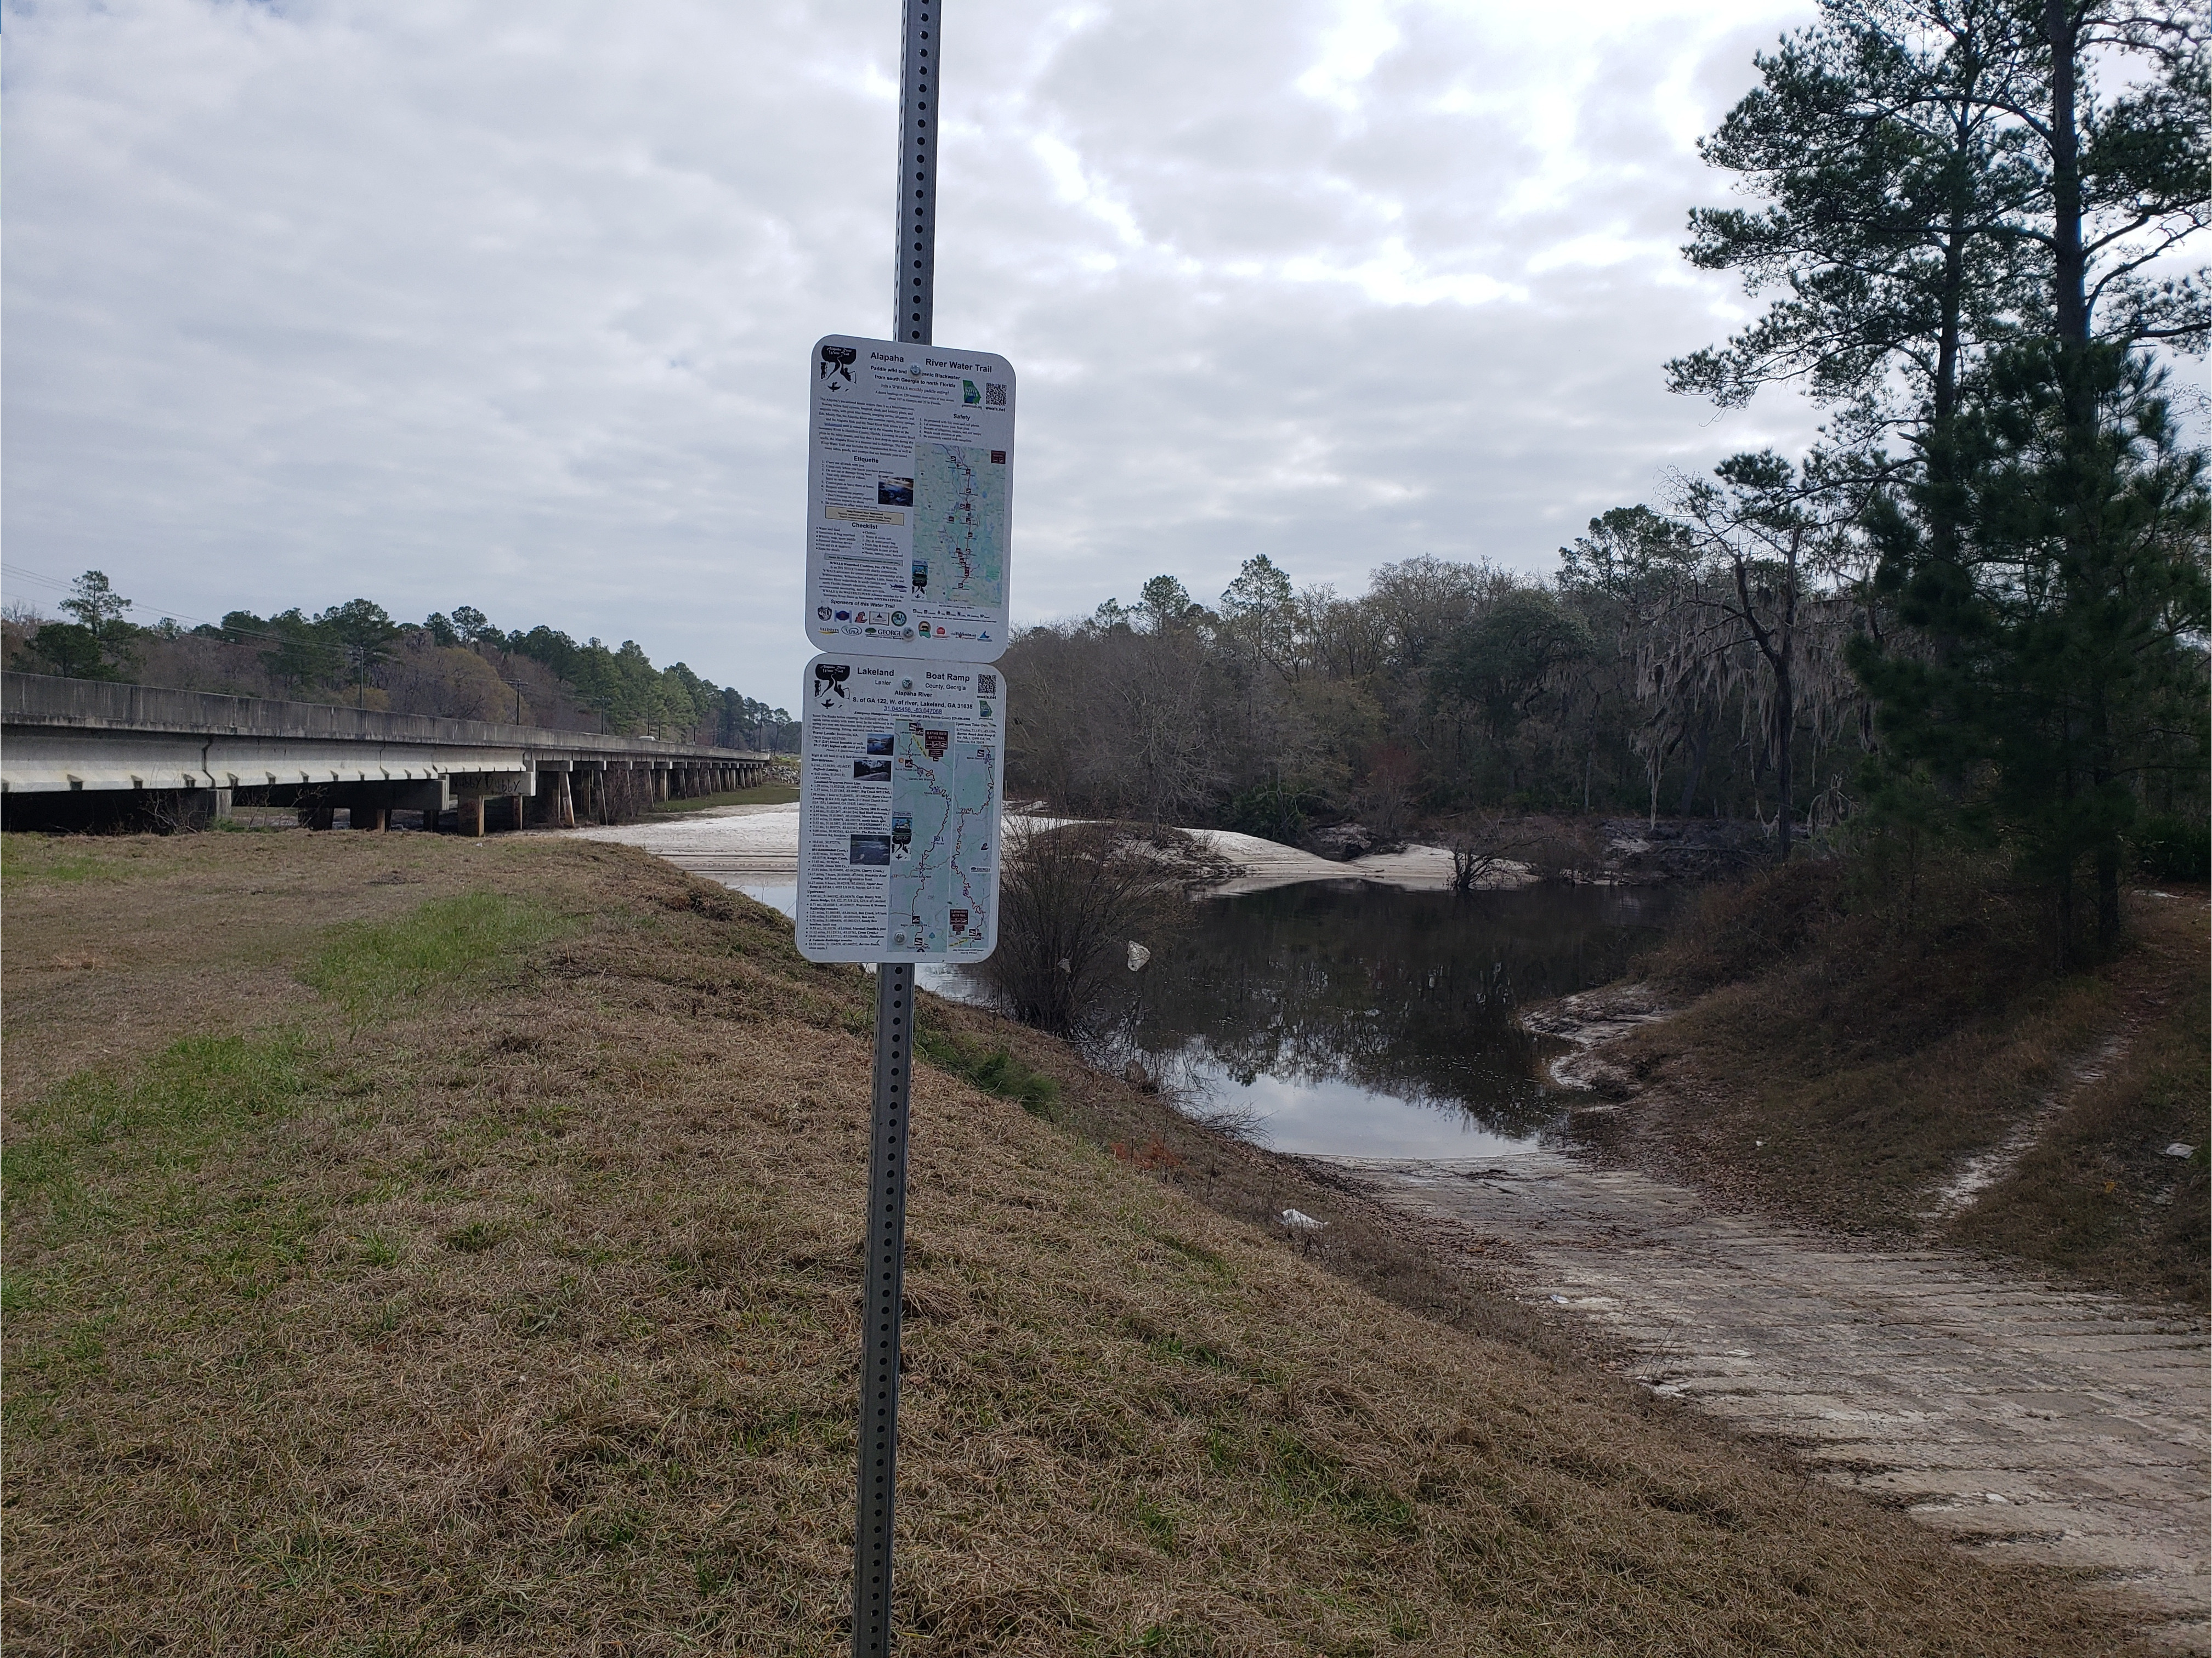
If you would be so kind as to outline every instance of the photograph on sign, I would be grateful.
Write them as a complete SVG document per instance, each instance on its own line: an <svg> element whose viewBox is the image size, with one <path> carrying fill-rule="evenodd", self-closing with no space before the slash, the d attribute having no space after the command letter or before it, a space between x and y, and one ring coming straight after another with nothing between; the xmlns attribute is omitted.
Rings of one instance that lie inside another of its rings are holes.
<svg viewBox="0 0 2212 1658"><path fill-rule="evenodd" d="M975 963L988 957L996 944L1005 713L1002 676L989 665L824 655L810 663L805 676L797 939L801 954L816 962Z"/></svg>
<svg viewBox="0 0 2212 1658"><path fill-rule="evenodd" d="M812 357L808 478L806 630L818 649L853 648L886 656L981 662L996 660L1006 645L1015 389L1013 370L1002 356L834 334L817 343Z"/></svg>

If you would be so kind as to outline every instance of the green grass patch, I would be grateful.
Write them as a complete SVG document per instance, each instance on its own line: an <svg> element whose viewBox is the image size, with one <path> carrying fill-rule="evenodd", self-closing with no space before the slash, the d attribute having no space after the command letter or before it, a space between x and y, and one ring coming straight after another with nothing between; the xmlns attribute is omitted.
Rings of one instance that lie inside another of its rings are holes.
<svg viewBox="0 0 2212 1658"><path fill-rule="evenodd" d="M388 923L354 923L331 928L323 948L302 975L307 982L356 1017L448 987L508 975L521 954L575 929L577 922L535 901L485 890L423 904L405 917Z"/></svg>
<svg viewBox="0 0 2212 1658"><path fill-rule="evenodd" d="M1418 1528L1413 1503L1389 1492L1376 1491L1353 1475L1338 1459L1290 1431L1278 1430L1267 1448L1267 1467L1269 1479L1284 1496L1304 1510L1326 1512L1349 1527L1409 1536Z"/></svg>
<svg viewBox="0 0 2212 1658"><path fill-rule="evenodd" d="M1170 1251L1196 1264L1206 1266L1218 1276L1228 1279L1234 1276L1222 1255L1213 1249L1190 1242L1166 1232L1159 1232L1153 1235L1160 1244Z"/></svg>
<svg viewBox="0 0 2212 1658"><path fill-rule="evenodd" d="M133 872L122 861L87 853L71 840L17 831L0 835L0 883L37 880L64 884L130 879Z"/></svg>
<svg viewBox="0 0 2212 1658"><path fill-rule="evenodd" d="M137 1166L189 1165L204 1149L235 1133L289 1115L314 1078L310 1057L296 1032L250 1036L197 1036L180 1039L133 1071L89 1070L66 1078L17 1114L18 1133L0 1151L0 1192L9 1209L33 1197L45 1197L64 1213L84 1205L88 1187L103 1175Z"/></svg>
<svg viewBox="0 0 2212 1658"><path fill-rule="evenodd" d="M1135 1503L1134 1514L1139 1528L1150 1541L1164 1553L1173 1554L1176 1546L1177 1531L1172 1517L1149 1498L1140 1497Z"/></svg>
<svg viewBox="0 0 2212 1658"><path fill-rule="evenodd" d="M916 1028L916 1047L925 1058L939 1067L966 1080L987 1093L1018 1101L1030 1114L1050 1121L1060 1093L1058 1081L1042 1072L1030 1069L1005 1046L987 1047L968 1042L950 1033L924 1025Z"/></svg>
<svg viewBox="0 0 2212 1658"><path fill-rule="evenodd" d="M1147 1341L1147 1349L1155 1358L1224 1370L1235 1370L1234 1363L1219 1351L1202 1343L1188 1341L1179 1335L1169 1334L1152 1338Z"/></svg>
<svg viewBox="0 0 2212 1658"><path fill-rule="evenodd" d="M472 1254L483 1253L495 1247L504 1236L501 1230L479 1219L445 1233L442 1241L446 1247L459 1253Z"/></svg>
<svg viewBox="0 0 2212 1658"><path fill-rule="evenodd" d="M705 796L656 803L651 809L653 815L681 814L730 805L791 804L800 799L797 784L774 780L743 790L726 791Z"/></svg>

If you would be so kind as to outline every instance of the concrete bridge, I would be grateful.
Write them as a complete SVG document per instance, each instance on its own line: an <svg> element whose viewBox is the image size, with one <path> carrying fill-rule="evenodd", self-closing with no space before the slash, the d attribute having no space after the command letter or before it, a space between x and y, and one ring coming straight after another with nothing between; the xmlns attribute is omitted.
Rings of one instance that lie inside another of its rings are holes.
<svg viewBox="0 0 2212 1658"><path fill-rule="evenodd" d="M690 798L750 786L766 774L769 755L683 744L14 673L0 674L0 810L9 828L193 827L225 816L237 805L295 808L312 827L330 828L342 810L356 829L386 829L394 811L422 813L425 828L451 827L463 833L613 821L656 800Z"/></svg>

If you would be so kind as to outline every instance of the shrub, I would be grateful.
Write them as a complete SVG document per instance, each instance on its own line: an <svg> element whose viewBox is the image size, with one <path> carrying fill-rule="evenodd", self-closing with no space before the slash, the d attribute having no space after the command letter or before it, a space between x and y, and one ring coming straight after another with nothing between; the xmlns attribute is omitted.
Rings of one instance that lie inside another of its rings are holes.
<svg viewBox="0 0 2212 1658"><path fill-rule="evenodd" d="M1073 823L1013 832L1006 846L997 949L981 970L1003 1012L1025 1023L1060 1035L1091 1035L1109 1018L1129 974L1127 945L1138 941L1152 947L1187 922L1188 890L1222 878L1223 866L1199 842L1181 831L1110 823Z"/></svg>
<svg viewBox="0 0 2212 1658"><path fill-rule="evenodd" d="M2138 867L2142 877L2149 880L2183 883L2203 883L2212 877L2212 823L2203 817L2174 814L2146 817L2131 838Z"/></svg>

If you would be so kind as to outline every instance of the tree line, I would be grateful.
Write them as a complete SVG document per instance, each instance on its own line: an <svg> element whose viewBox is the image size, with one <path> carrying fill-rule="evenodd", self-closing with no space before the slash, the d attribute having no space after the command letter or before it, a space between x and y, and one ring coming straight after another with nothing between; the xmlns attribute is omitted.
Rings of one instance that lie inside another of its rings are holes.
<svg viewBox="0 0 2212 1658"><path fill-rule="evenodd" d="M310 615L298 606L265 616L241 610L190 629L169 617L146 626L128 621L134 602L117 593L103 572L85 572L58 606L66 621L14 615L3 629L9 667L78 677L137 680L174 689L337 702L398 712L638 735L738 748L797 751L799 727L787 712L706 680L681 662L659 669L634 640L611 648L596 636L580 642L557 629L501 630L473 605L432 614L419 624L398 622L374 601L358 598Z"/></svg>
<svg viewBox="0 0 2212 1658"><path fill-rule="evenodd" d="M1808 453L1739 453L1661 499L1601 514L1545 579L1429 557L1382 567L1357 597L1297 585L1262 555L1208 607L1165 574L1085 621L1029 630L1011 645L1010 782L1073 811L1226 825L1291 840L1316 820L1358 812L1386 835L1413 817L1498 808L1759 815L1785 859L1805 832L1855 822L2003 854L2055 902L2063 950L2086 890L2098 948L2112 946L2128 860L2154 841L2203 842L2207 767L2206 460L2178 429L2164 361L2204 347L2209 325L2202 272L2173 273L2171 255L2205 225L2211 166L2202 14L2153 0L1823 0L1818 21L1755 58L1759 81L1699 147L1753 204L1692 211L1686 258L1704 270L1735 271L1767 308L1740 334L1665 366L1673 389L1736 407L1773 386L1801 389L1826 416Z"/></svg>

